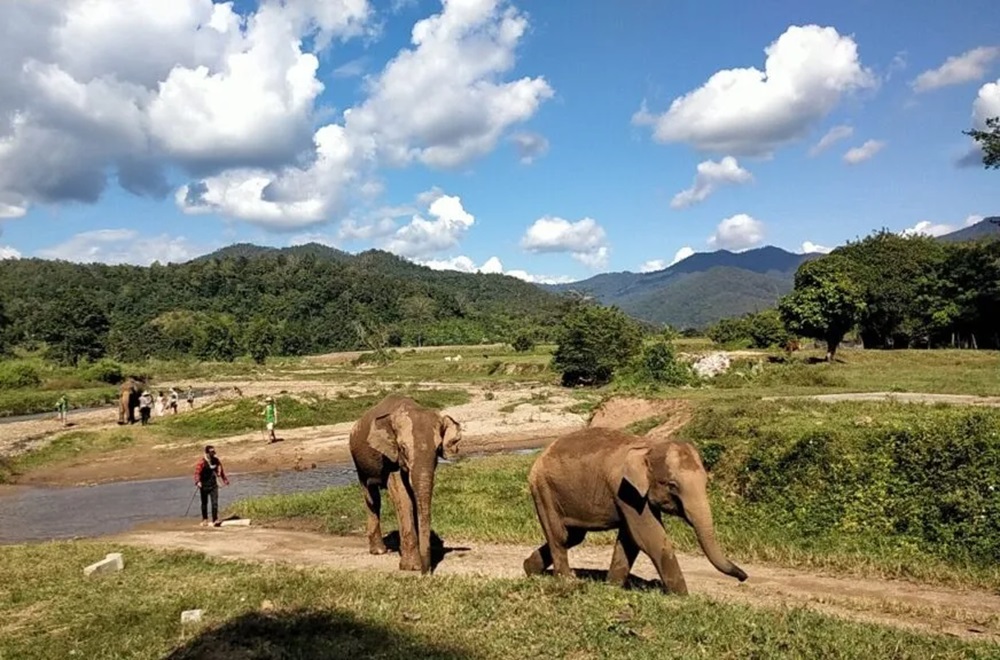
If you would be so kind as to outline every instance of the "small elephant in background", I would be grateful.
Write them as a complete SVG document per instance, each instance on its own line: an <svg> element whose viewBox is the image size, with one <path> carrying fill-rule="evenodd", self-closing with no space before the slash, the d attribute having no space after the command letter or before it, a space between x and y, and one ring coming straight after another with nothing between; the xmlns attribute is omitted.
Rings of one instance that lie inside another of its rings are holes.
<svg viewBox="0 0 1000 660"><path fill-rule="evenodd" d="M435 471L438 457L451 458L457 454L462 435L461 425L451 417L421 406L411 399L400 395L389 395L364 414L354 425L350 434L350 450L363 491L364 501L368 511L367 534L371 554L387 553L380 526L381 490L387 489L397 514L400 538L400 569L429 573L431 568L431 505Z"/></svg>
<svg viewBox="0 0 1000 660"><path fill-rule="evenodd" d="M692 526L702 549L716 569L741 581L747 580L747 574L724 555L716 540L706 488L707 474L697 450L691 443L641 438L621 431L601 428L588 428L562 436L549 445L534 463L529 474L529 484L535 507L546 541L524 561L524 570L529 575L542 574L550 564L557 575L571 577L567 550L582 542L588 531L619 530L606 581L622 586L640 550L649 556L657 570L665 591L687 595L687 587L671 543L662 525L661 514L666 513L680 517Z"/></svg>

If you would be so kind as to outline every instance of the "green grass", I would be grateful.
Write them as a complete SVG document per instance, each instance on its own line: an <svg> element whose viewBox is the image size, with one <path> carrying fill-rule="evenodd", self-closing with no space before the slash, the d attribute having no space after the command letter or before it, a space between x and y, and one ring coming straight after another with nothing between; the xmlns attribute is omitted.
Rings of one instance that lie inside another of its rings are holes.
<svg viewBox="0 0 1000 660"><path fill-rule="evenodd" d="M182 416L169 416L156 420L155 428L158 432L174 437L184 437L215 438L263 429L263 404L259 399L243 398L233 401L227 401L209 405ZM278 430L310 426L335 424L355 420L384 397L389 392L381 392L377 394L350 397L346 395L330 398L308 393L275 396L278 413ZM402 389L400 393L410 396L420 404L434 408L441 408L466 403L469 399L468 393L463 390L452 389L442 390Z"/></svg>
<svg viewBox="0 0 1000 660"><path fill-rule="evenodd" d="M56 402L60 395L60 390L65 390L71 407L71 416L73 408L90 407L112 404L117 400L118 388L113 386L95 386L91 385L80 388L71 387L48 389L45 383L38 389L26 389L0 390L0 417L23 415L51 412L55 418Z"/></svg>
<svg viewBox="0 0 1000 660"><path fill-rule="evenodd" d="M12 482L16 476L54 462L80 458L98 453L113 451L131 446L136 440L130 431L115 430L104 432L71 431L58 436L40 449L24 453L0 463L0 483Z"/></svg>
<svg viewBox="0 0 1000 660"><path fill-rule="evenodd" d="M717 532L723 548L734 560L759 561L806 568L828 569L856 575L915 579L926 582L1000 588L1000 568L995 561L968 554L962 541L946 535L957 533L978 534L980 551L989 553L989 528L973 528L960 521L924 532L892 529L900 514L883 514L878 504L866 507L862 497L882 497L865 481L867 473L844 472L845 490L818 490L816 496L802 490L824 482L823 478L801 477L794 491L770 490L758 484L774 463L779 472L771 478L780 482L783 452L777 463L759 448L751 456L740 438L757 438L757 447L795 447L815 431L853 433L860 429L878 439L880 429L938 428L934 425L962 423L964 411L902 404L854 403L830 405L811 402L764 403L747 400L740 404L723 404L703 409L683 433L700 445L706 465L715 466L711 489ZM527 474L534 456L509 456L472 459L438 468L433 513L435 530L445 537L481 542L538 543L542 538L527 486ZM365 520L360 491L351 486L315 492L257 498L233 504L233 511L275 526L289 520L334 534L363 534ZM666 518L669 532L680 549L700 553L691 529L677 519ZM607 533L589 535L588 543L611 543L614 537ZM386 520L392 525L391 505L385 505ZM923 515L921 524L940 524ZM832 493L830 502L822 500L826 492ZM860 460L853 452L845 460Z"/></svg>
<svg viewBox="0 0 1000 660"><path fill-rule="evenodd" d="M641 436L665 422L666 418L662 416L652 416L632 423L626 426L625 430L630 433Z"/></svg>
<svg viewBox="0 0 1000 660"><path fill-rule="evenodd" d="M459 660L545 657L562 658L981 658L996 657L996 646L837 620L801 609L756 609L743 605L717 603L700 596L671 597L654 590L624 590L589 580L565 581L550 578L489 580L438 576L426 579L398 575L212 561L190 553L164 552L83 542L0 547L0 660L24 660L79 657L94 660L126 658L230 658L436 658ZM126 569L114 575L84 578L81 568L113 551L123 551ZM180 613L189 609L203 609L203 623L181 626Z"/></svg>

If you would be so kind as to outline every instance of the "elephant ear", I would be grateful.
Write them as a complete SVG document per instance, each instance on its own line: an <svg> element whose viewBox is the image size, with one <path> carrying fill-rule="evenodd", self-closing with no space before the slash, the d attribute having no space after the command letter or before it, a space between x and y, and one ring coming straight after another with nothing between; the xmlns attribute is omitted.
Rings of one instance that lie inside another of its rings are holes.
<svg viewBox="0 0 1000 660"><path fill-rule="evenodd" d="M619 487L618 495L621 500L641 512L646 504L646 498L649 488L649 479L648 448L630 449L626 455L622 481Z"/></svg>
<svg viewBox="0 0 1000 660"><path fill-rule="evenodd" d="M447 452L458 443L462 437L462 433L461 424L449 415L442 415L440 421L440 433L436 438L437 449L444 448Z"/></svg>
<svg viewBox="0 0 1000 660"><path fill-rule="evenodd" d="M375 450L382 454L388 459L393 462L399 462L399 446L397 442L397 434L392 414L384 414L373 420L368 437L368 444Z"/></svg>

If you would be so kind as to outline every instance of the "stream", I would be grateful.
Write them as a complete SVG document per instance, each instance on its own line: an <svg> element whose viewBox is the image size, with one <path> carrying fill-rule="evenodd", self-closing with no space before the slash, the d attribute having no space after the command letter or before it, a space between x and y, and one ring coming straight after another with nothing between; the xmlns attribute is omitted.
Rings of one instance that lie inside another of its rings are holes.
<svg viewBox="0 0 1000 660"><path fill-rule="evenodd" d="M200 520L200 497L194 496L193 476L106 483L90 486L62 487L19 487L10 494L0 496L0 544L100 536L121 533L140 525L162 520L188 517L194 525ZM229 487L220 485L219 498L220 513L237 500L259 496L320 490L329 487L357 484L357 476L353 465L349 463L318 467L313 470L231 474ZM518 449L502 454L531 454L540 450L534 449ZM487 454L469 453L460 460L474 460ZM438 469L446 469L451 462L441 460ZM363 506L359 493L358 506Z"/></svg>

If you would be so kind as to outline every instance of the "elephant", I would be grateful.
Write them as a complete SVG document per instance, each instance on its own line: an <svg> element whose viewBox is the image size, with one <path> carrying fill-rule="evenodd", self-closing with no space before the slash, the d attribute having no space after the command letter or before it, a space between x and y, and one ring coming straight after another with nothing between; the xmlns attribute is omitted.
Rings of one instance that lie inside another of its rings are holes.
<svg viewBox="0 0 1000 660"><path fill-rule="evenodd" d="M135 412L139 405L139 398L143 389L143 384L133 379L129 379L121 385L119 396L119 412L118 425L126 424L126 418L128 424L134 424L136 420Z"/></svg>
<svg viewBox="0 0 1000 660"><path fill-rule="evenodd" d="M619 430L600 428L585 428L557 438L538 457L530 470L528 480L534 504L546 541L523 562L525 572L528 576L541 574L552 564L556 576L571 577L567 550L582 542L587 532L616 529L618 533L607 578L608 583L623 586L640 550L652 559L666 593L687 594L687 587L671 543L662 525L662 513L679 516L693 527L703 552L716 569L743 582L748 575L724 555L716 540L706 488L707 474L697 450L692 444L664 439L641 438Z"/></svg>
<svg viewBox="0 0 1000 660"><path fill-rule="evenodd" d="M422 406L411 399L400 395L389 395L367 411L352 427L349 443L351 454L362 488L364 501L367 508L367 532L370 553L377 555L387 553L380 526L381 490L387 489L397 514L400 538L400 570L419 570L423 575L431 571L431 505L435 471L439 457L452 458L457 454L462 435L461 425L453 418Z"/></svg>

